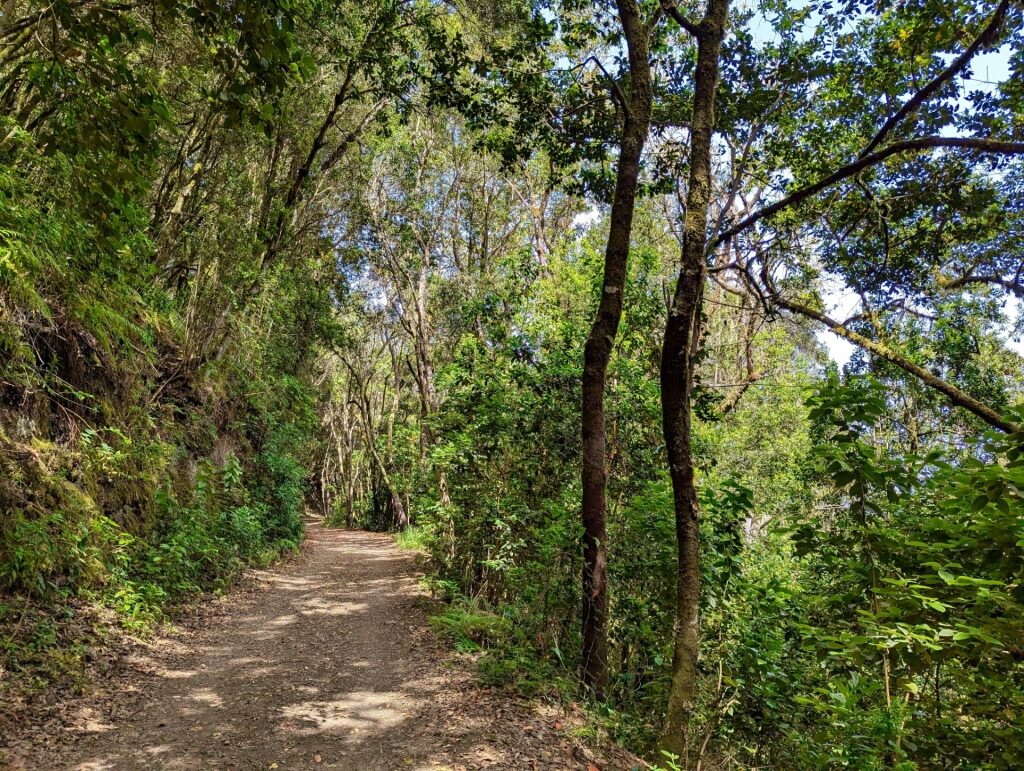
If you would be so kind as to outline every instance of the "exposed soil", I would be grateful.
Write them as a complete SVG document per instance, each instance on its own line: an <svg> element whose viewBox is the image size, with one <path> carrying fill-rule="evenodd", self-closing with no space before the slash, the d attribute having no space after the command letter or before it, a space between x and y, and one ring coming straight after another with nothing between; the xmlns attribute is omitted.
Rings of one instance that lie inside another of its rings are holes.
<svg viewBox="0 0 1024 771"><path fill-rule="evenodd" d="M301 555L257 576L258 583L208 607L202 620L137 650L122 673L101 684L41 731L24 724L11 733L21 737L9 747L9 768L142 769L263 769L324 768L361 770L474 769L625 769L641 767L636 759L616 748L590 749L572 732L580 721L557 706L533 704L504 691L479 687L466 663L452 657L429 629L413 556L398 550L388 536L310 526Z"/></svg>

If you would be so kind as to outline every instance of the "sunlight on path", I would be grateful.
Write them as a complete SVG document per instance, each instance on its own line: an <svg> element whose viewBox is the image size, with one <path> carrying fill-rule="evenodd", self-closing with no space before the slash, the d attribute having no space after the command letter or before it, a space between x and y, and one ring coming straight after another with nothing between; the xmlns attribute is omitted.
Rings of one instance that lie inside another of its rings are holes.
<svg viewBox="0 0 1024 771"><path fill-rule="evenodd" d="M118 720L93 719L72 737L74 757L59 766L96 771L111 769L247 769L326 768L374 771L378 769L587 769L578 740L560 730L561 719L478 689L464 667L452 665L427 626L412 556L398 551L387 535L324 529L313 524L300 557L259 575L264 590L230 608L226 617L189 646L174 642L138 662L151 676L125 697L136 703Z"/></svg>

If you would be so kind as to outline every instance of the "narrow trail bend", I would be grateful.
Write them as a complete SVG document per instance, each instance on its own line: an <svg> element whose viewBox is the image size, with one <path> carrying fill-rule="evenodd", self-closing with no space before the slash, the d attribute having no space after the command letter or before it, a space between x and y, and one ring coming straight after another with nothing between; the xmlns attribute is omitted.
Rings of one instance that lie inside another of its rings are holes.
<svg viewBox="0 0 1024 771"><path fill-rule="evenodd" d="M259 590L230 598L219 616L184 638L151 647L135 668L134 681L105 693L102 703L84 709L78 725L68 728L43 767L86 769L259 769L326 768L371 771L393 769L629 769L629 760L597 756L574 737L557 710L530 705L503 692L478 687L465 665L452 661L428 628L413 557L398 550L386 535L311 527L300 556L259 575Z"/></svg>

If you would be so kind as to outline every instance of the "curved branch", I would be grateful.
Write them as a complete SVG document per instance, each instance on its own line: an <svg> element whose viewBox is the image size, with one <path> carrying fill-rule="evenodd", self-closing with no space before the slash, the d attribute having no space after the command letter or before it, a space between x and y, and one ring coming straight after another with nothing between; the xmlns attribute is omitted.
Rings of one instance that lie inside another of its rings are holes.
<svg viewBox="0 0 1024 771"><path fill-rule="evenodd" d="M661 9L668 15L682 28L694 37L699 38L701 33L699 25L691 21L684 16L672 0L660 0Z"/></svg>
<svg viewBox="0 0 1024 771"><path fill-rule="evenodd" d="M972 137L952 137L928 136L896 142L883 149L862 157L842 167L816 182L794 191L778 201L751 214L726 230L710 244L710 251L761 220L772 216L785 209L800 203L835 184L900 153L940 148L964 149L979 152L1009 155L1024 154L1024 142L1006 141Z"/></svg>
<svg viewBox="0 0 1024 771"><path fill-rule="evenodd" d="M609 86L613 99L623 111L624 116L629 116L629 103L619 84L607 70L597 56L591 55L583 62L585 63L592 60L602 72Z"/></svg>
<svg viewBox="0 0 1024 771"><path fill-rule="evenodd" d="M743 381L734 385L739 386L730 398L721 403L716 414L718 418L722 418L734 411L739 404L744 394L748 391L750 387L764 378L766 373L756 373Z"/></svg>
<svg viewBox="0 0 1024 771"><path fill-rule="evenodd" d="M962 70L982 47L995 41L1009 6L1009 0L1002 0L996 9L988 23L959 57L921 89L887 120L858 157L865 157L909 114L915 110L928 99L945 83Z"/></svg>
<svg viewBox="0 0 1024 771"><path fill-rule="evenodd" d="M994 274L970 274L954 279L940 279L938 283L942 289L953 289L962 287L969 284L980 283L998 285L1009 291L1019 298L1024 300L1024 285L1017 281Z"/></svg>
<svg viewBox="0 0 1024 771"><path fill-rule="evenodd" d="M1007 433L1013 433L1021 427L1007 421L994 410L952 384L906 358L887 346L862 335L850 329L843 324L818 311L776 295L773 299L778 306L821 323L835 334L882 358L921 380L924 384L944 394L952 404L964 408L990 425Z"/></svg>

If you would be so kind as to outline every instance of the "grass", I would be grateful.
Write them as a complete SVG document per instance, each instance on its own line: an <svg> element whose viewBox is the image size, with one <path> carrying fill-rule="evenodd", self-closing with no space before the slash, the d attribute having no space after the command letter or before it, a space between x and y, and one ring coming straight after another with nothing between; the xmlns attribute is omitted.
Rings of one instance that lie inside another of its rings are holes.
<svg viewBox="0 0 1024 771"><path fill-rule="evenodd" d="M395 542L399 549L418 552L425 552L428 535L427 529L421 526L413 525L399 532L395 536Z"/></svg>

